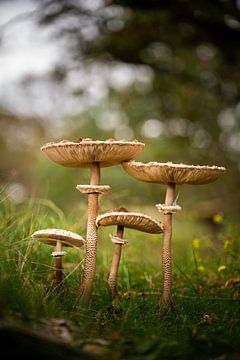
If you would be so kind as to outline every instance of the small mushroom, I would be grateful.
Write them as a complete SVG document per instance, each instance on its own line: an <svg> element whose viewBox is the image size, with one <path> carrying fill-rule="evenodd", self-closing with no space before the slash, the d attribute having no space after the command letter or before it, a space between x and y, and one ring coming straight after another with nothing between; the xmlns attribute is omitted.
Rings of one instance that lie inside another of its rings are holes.
<svg viewBox="0 0 240 360"><path fill-rule="evenodd" d="M105 141L95 140L88 138L81 138L76 141L70 141L64 140L57 143L48 143L40 148L47 156L51 160L60 165L69 167L90 168L91 172L90 177L90 185L92 189L85 185L81 187L81 185L77 187L80 192L84 192L88 194L88 213L85 256L84 263L84 268L80 290L80 301L83 306L88 306L92 291L96 265L97 238L96 219L98 212L98 195L106 192L107 188L100 186L100 168L116 165L134 158L144 149L145 144L135 140L130 142L123 140L119 140L109 139Z"/></svg>
<svg viewBox="0 0 240 360"><path fill-rule="evenodd" d="M51 255L55 257L56 279L56 285L59 286L61 285L63 276L62 275L62 258L66 253L62 250L62 246L71 247L81 247L84 245L85 241L81 236L73 232L61 229L45 229L39 230L34 232L31 236L32 238L44 243L55 247Z"/></svg>
<svg viewBox="0 0 240 360"><path fill-rule="evenodd" d="M154 162L144 163L133 161L122 163L124 169L128 174L141 181L154 183L165 184L167 185L165 200L165 204L158 204L156 205L159 211L163 212L163 220L164 234L162 258L163 276L163 293L161 303L167 307L172 307L171 294L172 275L171 266L171 250L172 228L172 214L182 209L180 206L175 204L174 197L175 188L176 184L192 184L196 185L209 183L217 179L220 175L224 173L226 169L224 167L212 166L207 166L179 164L175 164L171 162L163 163Z"/></svg>
<svg viewBox="0 0 240 360"><path fill-rule="evenodd" d="M111 290L113 303L117 300L117 277L118 269L121 257L122 246L129 241L123 239L124 227L135 229L141 231L148 233L154 233L152 234L162 233L163 231L162 225L157 221L146 215L141 213L129 212L124 208L119 208L112 211L107 212L97 217L96 222L97 226L117 226L117 236L110 235L111 240L115 245L114 255L113 256L110 273L108 281Z"/></svg>

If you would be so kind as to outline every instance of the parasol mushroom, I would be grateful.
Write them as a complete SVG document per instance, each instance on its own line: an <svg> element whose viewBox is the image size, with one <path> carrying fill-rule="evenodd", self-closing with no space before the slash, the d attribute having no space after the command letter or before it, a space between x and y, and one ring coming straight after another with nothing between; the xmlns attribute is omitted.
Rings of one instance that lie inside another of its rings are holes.
<svg viewBox="0 0 240 360"><path fill-rule="evenodd" d="M51 160L60 165L69 167L90 168L90 185L78 185L77 189L82 192L88 194L88 218L87 223L86 250L83 275L80 290L80 299L83 306L88 306L92 291L94 277L96 266L97 234L96 225L95 221L98 213L98 195L105 193L110 189L100 185L100 167L107 167L119 164L124 161L128 161L134 158L144 149L145 144L135 140L130 142L123 140L115 140L111 139L104 141L87 139L79 139L77 142L64 140L57 143L49 143L40 148Z"/></svg>
<svg viewBox="0 0 240 360"><path fill-rule="evenodd" d="M62 250L62 246L73 247L81 247L84 245L85 241L81 236L73 232L61 229L45 229L39 230L34 232L31 236L32 238L44 243L55 247L55 248L51 255L55 257L56 279L56 285L59 286L62 282L62 258L66 253Z"/></svg>
<svg viewBox="0 0 240 360"><path fill-rule="evenodd" d="M157 204L157 209L163 213L163 219L164 234L162 258L163 274L163 289L162 302L163 306L169 307L172 305L171 298L171 285L172 281L171 266L171 250L172 228L172 214L182 209L180 206L175 204L174 197L175 188L176 184L194 184L192 185L205 184L211 182L217 179L220 175L224 173L226 169L224 167L212 166L208 166L177 164L171 162L163 163L154 162L144 163L131 161L122 163L124 169L128 174L141 181L154 183L165 184L167 185L165 200L165 204Z"/></svg>
<svg viewBox="0 0 240 360"><path fill-rule="evenodd" d="M122 246L129 241L123 239L124 226L125 227L134 229L148 233L152 233L157 234L163 232L162 225L157 221L148 216L141 213L129 212L124 208L119 208L112 211L107 212L97 217L96 222L97 226L117 226L117 237L110 234L110 238L115 245L115 247L109 278L108 280L112 295L113 303L117 298L117 274L121 256Z"/></svg>

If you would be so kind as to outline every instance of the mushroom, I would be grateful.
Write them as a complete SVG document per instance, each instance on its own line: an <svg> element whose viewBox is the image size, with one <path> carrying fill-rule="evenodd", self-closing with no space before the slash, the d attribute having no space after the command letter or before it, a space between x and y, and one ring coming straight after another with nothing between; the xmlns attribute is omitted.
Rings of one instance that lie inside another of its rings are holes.
<svg viewBox="0 0 240 360"><path fill-rule="evenodd" d="M171 265L171 250L172 228L172 214L182 209L180 206L175 204L174 197L175 188L176 184L191 184L195 185L200 184L205 184L216 180L220 175L224 173L226 169L224 167L212 166L208 166L177 164L171 162L163 163L153 162L145 163L130 161L122 164L125 171L130 175L139 180L147 182L163 184L167 185L165 200L165 204L157 204L157 209L163 213L163 222L164 234L162 258L163 276L163 293L161 302L163 306L170 307L172 306L171 297L171 286L172 282Z"/></svg>
<svg viewBox="0 0 240 360"><path fill-rule="evenodd" d="M108 281L111 290L113 303L117 300L117 274L121 256L122 246L128 243L128 241L123 239L124 226L125 227L134 229L148 233L152 233L157 234L163 232L162 225L157 221L146 215L141 213L129 212L124 208L118 208L98 216L96 220L97 226L117 226L117 236L110 235L111 240L115 245L114 255L113 256L110 273Z"/></svg>
<svg viewBox="0 0 240 360"><path fill-rule="evenodd" d="M55 257L56 279L56 285L59 286L61 285L63 276L62 275L62 258L66 253L62 250L62 246L73 247L81 247L84 245L85 241L81 236L73 232L61 229L54 229L46 229L35 231L31 236L32 238L44 243L55 247L51 255Z"/></svg>
<svg viewBox="0 0 240 360"><path fill-rule="evenodd" d="M77 189L82 192L88 194L88 215L86 241L86 248L84 268L80 290L80 300L83 306L88 306L91 295L96 267L97 234L96 223L96 219L98 212L98 195L104 193L110 189L100 185L100 167L107 167L119 164L124 161L129 161L139 154L144 148L145 144L135 140L131 142L123 140L115 140L111 139L103 141L86 138L75 141L77 142L64 140L57 143L49 143L40 148L51 160L60 165L69 167L90 168L90 185L78 185Z"/></svg>

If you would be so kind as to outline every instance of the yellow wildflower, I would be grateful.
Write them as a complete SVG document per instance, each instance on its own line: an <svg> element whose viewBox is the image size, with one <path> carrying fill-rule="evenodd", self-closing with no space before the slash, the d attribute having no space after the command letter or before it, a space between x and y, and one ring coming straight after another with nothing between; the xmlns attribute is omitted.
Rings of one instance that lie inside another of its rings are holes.
<svg viewBox="0 0 240 360"><path fill-rule="evenodd" d="M205 267L201 265L198 266L198 271L203 272L205 269Z"/></svg>
<svg viewBox="0 0 240 360"><path fill-rule="evenodd" d="M220 265L218 268L219 273L220 272L225 270L226 268L226 266L224 265Z"/></svg>
<svg viewBox="0 0 240 360"><path fill-rule="evenodd" d="M192 244L194 249L198 249L200 246L200 240L196 238L192 240Z"/></svg>
<svg viewBox="0 0 240 360"><path fill-rule="evenodd" d="M217 224L221 224L223 220L223 214L219 213L218 213L214 215L213 218L213 222Z"/></svg>
<svg viewBox="0 0 240 360"><path fill-rule="evenodd" d="M227 250L232 243L232 240L225 239L224 242L224 250Z"/></svg>

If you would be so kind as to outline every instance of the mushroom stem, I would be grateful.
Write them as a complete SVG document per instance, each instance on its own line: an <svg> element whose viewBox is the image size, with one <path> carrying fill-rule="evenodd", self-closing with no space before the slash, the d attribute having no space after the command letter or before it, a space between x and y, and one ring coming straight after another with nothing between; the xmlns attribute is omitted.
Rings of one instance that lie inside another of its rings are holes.
<svg viewBox="0 0 240 360"><path fill-rule="evenodd" d="M171 286L172 282L171 259L171 250L172 228L172 213L166 213L163 217L163 224L164 230L163 243L162 258L163 280L163 291L162 298L161 302L163 306L167 307L171 307L172 304L171 299ZM175 184L170 182L167 186L165 201L165 205L173 205L174 199Z"/></svg>
<svg viewBox="0 0 240 360"><path fill-rule="evenodd" d="M92 292L94 278L96 267L97 236L96 219L98 212L98 193L92 193L88 195L88 217L87 224L86 245L84 267L81 287L80 288L80 301L83 306L86 307L88 306ZM100 164L97 162L93 162L91 168L90 185L99 185L100 181Z"/></svg>
<svg viewBox="0 0 240 360"><path fill-rule="evenodd" d="M110 289L111 289L112 297L112 301L116 300L117 296L117 277L118 269L121 257L122 245L123 244L115 244L114 254L113 257L112 261L111 268L108 281ZM123 239L124 227L125 226L119 225L117 227L117 237Z"/></svg>
<svg viewBox="0 0 240 360"><path fill-rule="evenodd" d="M59 286L61 285L62 281L62 256L60 255L61 256L56 256L55 259L56 277L56 285ZM56 253L57 252L61 252L62 248L62 244L61 241L57 240L55 248Z"/></svg>

